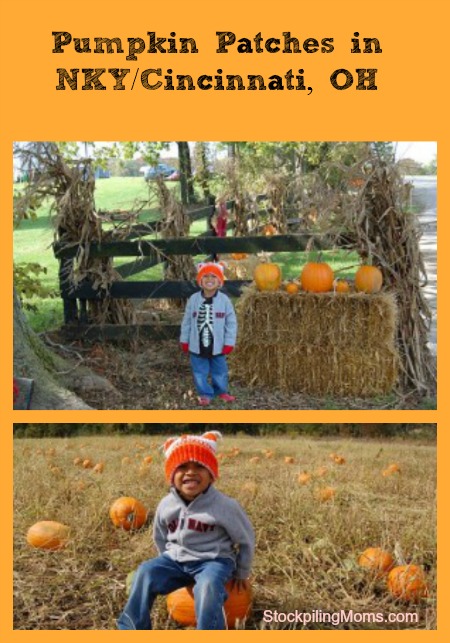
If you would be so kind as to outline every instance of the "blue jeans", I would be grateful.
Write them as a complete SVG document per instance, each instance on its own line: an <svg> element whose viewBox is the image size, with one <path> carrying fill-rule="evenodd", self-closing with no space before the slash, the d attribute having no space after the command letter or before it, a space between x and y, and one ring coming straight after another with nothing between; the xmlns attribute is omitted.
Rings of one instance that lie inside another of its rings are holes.
<svg viewBox="0 0 450 643"><path fill-rule="evenodd" d="M194 381L198 394L203 397L213 398L215 396L228 392L228 368L225 355L218 355L208 358L199 356L191 353L190 360ZM208 380L209 376L211 376L211 385Z"/></svg>
<svg viewBox="0 0 450 643"><path fill-rule="evenodd" d="M194 561L181 563L173 560L168 555L163 555L140 564L136 571L129 597L124 609L117 622L119 630L152 630L150 611L157 595L161 594L165 595L182 587L195 584L193 589L197 624L197 629L204 630L221 630L226 629L223 608L227 595L224 585L232 577L235 567L234 561L229 558L217 558L213 560Z"/></svg>

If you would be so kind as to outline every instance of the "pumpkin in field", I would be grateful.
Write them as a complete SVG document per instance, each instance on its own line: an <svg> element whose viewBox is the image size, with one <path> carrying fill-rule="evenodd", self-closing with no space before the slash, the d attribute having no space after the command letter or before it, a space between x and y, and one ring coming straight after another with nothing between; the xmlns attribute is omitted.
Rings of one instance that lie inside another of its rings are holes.
<svg viewBox="0 0 450 643"><path fill-rule="evenodd" d="M388 574L387 583L388 589L393 596L400 599L413 602L427 596L428 591L425 574L421 567L414 565L401 565L393 568Z"/></svg>
<svg viewBox="0 0 450 643"><path fill-rule="evenodd" d="M54 521L40 521L31 526L27 533L27 543L31 546L37 548L49 550L55 550L63 548L67 543L70 531L69 527L58 522Z"/></svg>
<svg viewBox="0 0 450 643"><path fill-rule="evenodd" d="M350 286L349 282L343 279L338 279L333 282L334 293L349 293L350 291Z"/></svg>
<svg viewBox="0 0 450 643"><path fill-rule="evenodd" d="M395 474L400 474L401 470L400 466L396 463L392 463L384 470L382 472L383 477L388 477Z"/></svg>
<svg viewBox="0 0 450 643"><path fill-rule="evenodd" d="M296 283L292 282L291 282L286 285L285 289L288 294L293 295L297 294L299 291L299 287Z"/></svg>
<svg viewBox="0 0 450 643"><path fill-rule="evenodd" d="M120 497L111 505L109 513L111 520L115 526L123 528L127 531L131 530L138 529L145 524L147 516L147 511L141 502L132 497Z"/></svg>
<svg viewBox="0 0 450 643"><path fill-rule="evenodd" d="M83 461L81 457L76 457L73 461L74 465L81 465Z"/></svg>
<svg viewBox="0 0 450 643"><path fill-rule="evenodd" d="M308 292L318 293L327 292L333 289L334 274L332 268L327 263L321 262L308 262L303 268L300 278L302 289Z"/></svg>
<svg viewBox="0 0 450 643"><path fill-rule="evenodd" d="M305 485L309 483L311 479L311 474L305 471L299 474L297 480L300 485Z"/></svg>
<svg viewBox="0 0 450 643"><path fill-rule="evenodd" d="M237 261L241 261L247 259L248 255L249 254L243 253L232 253L231 256L233 260Z"/></svg>
<svg viewBox="0 0 450 643"><path fill-rule="evenodd" d="M282 277L280 268L277 264L271 263L261 263L256 266L253 276L256 286L259 291L275 291L280 288Z"/></svg>
<svg viewBox="0 0 450 643"><path fill-rule="evenodd" d="M87 458L82 462L82 467L86 469L89 468L93 468L94 465L91 459Z"/></svg>
<svg viewBox="0 0 450 643"><path fill-rule="evenodd" d="M235 629L237 622L246 619L250 614L252 603L252 593L250 588L238 591L231 580L225 586L228 596L224 604L225 615L228 629ZM178 623L183 626L195 626L196 622L193 592L193 588L191 587L182 588L171 593L167 597L167 609L170 616Z"/></svg>
<svg viewBox="0 0 450 643"><path fill-rule="evenodd" d="M383 279L381 271L376 266L362 265L355 274L355 287L358 292L362 292L370 294L378 293L381 290Z"/></svg>
<svg viewBox="0 0 450 643"><path fill-rule="evenodd" d="M96 473L103 473L104 469L104 463L102 462L98 462L93 468L93 472Z"/></svg>
<svg viewBox="0 0 450 643"><path fill-rule="evenodd" d="M358 561L359 566L370 570L376 573L378 577L389 571L394 565L394 561L392 555L388 552L378 547L369 547L359 556Z"/></svg>
<svg viewBox="0 0 450 643"><path fill-rule="evenodd" d="M333 453L331 454L330 455L330 459L336 464L341 465L345 464L346 461L344 457L334 453Z"/></svg>
<svg viewBox="0 0 450 643"><path fill-rule="evenodd" d="M327 502L331 500L335 497L336 492L335 488L331 487L325 487L320 489L319 489L316 494L317 499L321 502Z"/></svg>
<svg viewBox="0 0 450 643"><path fill-rule="evenodd" d="M143 458L143 462L148 465L152 463L153 459L154 458L150 455L148 455Z"/></svg>
<svg viewBox="0 0 450 643"><path fill-rule="evenodd" d="M294 457L289 456L285 456L284 460L285 464L294 464L295 460Z"/></svg>

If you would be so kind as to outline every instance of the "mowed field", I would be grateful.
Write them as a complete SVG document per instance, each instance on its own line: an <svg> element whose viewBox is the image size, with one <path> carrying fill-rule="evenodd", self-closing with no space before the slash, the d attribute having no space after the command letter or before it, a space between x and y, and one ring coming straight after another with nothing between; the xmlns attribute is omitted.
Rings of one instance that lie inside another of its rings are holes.
<svg viewBox="0 0 450 643"><path fill-rule="evenodd" d="M216 487L241 502L255 527L257 543L252 579L254 598L253 612L243 629L436 629L436 446L402 441L371 441L360 439L315 439L300 437L227 437L219 443L220 477ZM108 517L109 507L116 498L127 495L136 497L148 508L150 526L157 504L167 492L163 473L162 436L106 436L51 439L15 439L14 460L14 629L115 629L115 621L126 600L125 586L127 574L142 561L155 555L149 526L134 533L115 528ZM408 563L420 565L426 570L429 596L414 604L394 599L387 591L385 578L377 578L357 565L358 555L369 546L385 548ZM326 623L265 623L262 618L265 610L335 613L344 610L359 614L380 613L387 619L396 613L401 622L370 623L362 621L338 625ZM33 549L26 542L27 529L39 520L56 520L71 527L70 540L65 548L56 552ZM153 612L155 629L175 629L180 627L169 618L164 597L158 599ZM75 458L90 459L95 463L104 462L103 474L74 464ZM335 489L334 497L324 502L317 496L325 486ZM397 462L401 471L383 477L382 470ZM306 485L299 484L298 475L305 471L312 474ZM405 613L417 614L418 623L405 623ZM329 458L333 452L346 460L340 465ZM144 464L144 456L152 456L151 464Z"/></svg>

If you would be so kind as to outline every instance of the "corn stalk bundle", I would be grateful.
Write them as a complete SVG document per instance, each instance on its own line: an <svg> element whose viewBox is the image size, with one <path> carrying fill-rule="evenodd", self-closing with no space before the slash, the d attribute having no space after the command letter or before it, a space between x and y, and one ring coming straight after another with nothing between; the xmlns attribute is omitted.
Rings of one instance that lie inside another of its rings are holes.
<svg viewBox="0 0 450 643"><path fill-rule="evenodd" d="M182 204L177 201L172 192L167 188L162 177L158 177L156 181L156 192L160 209L164 217L162 226L160 230L162 238L177 238L189 236L190 219ZM186 280L190 281L195 279L196 271L192 257L189 255L173 255L165 258L164 277L167 280ZM176 306L181 306L181 300L171 300L171 303Z"/></svg>
<svg viewBox="0 0 450 643"><path fill-rule="evenodd" d="M434 361L428 346L428 336L432 315L422 287L427 284L427 275L422 254L419 247L421 232L416 215L404 207L404 183L395 166L383 164L375 158L366 164L355 208L347 210L346 228L354 239L355 248L363 260L378 266L382 270L385 290L395 292L398 306L397 344L401 360L400 385L401 392L416 391L422 394L427 394L435 388L435 372Z"/></svg>
<svg viewBox="0 0 450 643"><path fill-rule="evenodd" d="M52 208L56 213L54 221L56 239L68 245L79 245L79 249L73 263L67 262L66 272L62 276L70 284L77 285L84 281L90 282L94 289L102 291L106 296L98 301L88 301L88 310L91 321L95 323L131 323L134 319L133 308L128 300L112 300L107 295L113 282L121 278L114 269L111 258L94 258L90 256L89 247L92 242L108 241L119 238L114 229L105 232L102 228L102 221L95 209L94 193L95 185L94 168L91 159L73 160L64 159L56 143L35 143L21 153L35 169L32 174L32 181L24 192L21 205L23 209L29 208L34 199L53 198Z"/></svg>

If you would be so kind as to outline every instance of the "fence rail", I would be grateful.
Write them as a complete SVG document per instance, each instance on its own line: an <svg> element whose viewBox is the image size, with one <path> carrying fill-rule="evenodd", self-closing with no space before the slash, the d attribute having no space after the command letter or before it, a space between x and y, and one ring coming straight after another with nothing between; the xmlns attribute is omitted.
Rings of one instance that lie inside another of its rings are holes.
<svg viewBox="0 0 450 643"><path fill-rule="evenodd" d="M95 288L87 280L75 285L71 280L72 269L75 258L82 249L91 258L135 257L133 261L114 267L123 280L166 261L170 256L179 255L214 257L221 254L271 252L303 252L314 238L315 249L325 249L330 247L329 239L325 236L309 233L292 233L269 236L257 234L261 226L255 228L252 236L224 237L215 236L211 220L216 207L212 203L189 213L190 221L206 219L206 231L195 237L171 238L145 238L159 233L163 226L163 222L140 223L132 226L126 240L106 242L92 242L88 244L55 242L53 246L55 256L60 262L60 291L64 308L64 322L72 327L71 333L78 333L84 336L130 336L129 331L103 327L96 332L89 327L86 301L91 300L100 300L107 297L115 299L186 299L198 288L192 281L116 281L107 289ZM141 336L163 337L174 336L175 330L166 325L153 333L150 327L135 326ZM244 286L251 282L243 280L226 280L224 292L233 297L239 297ZM266 200L266 195L259 195L255 200L259 204ZM287 226L299 224L299 219L290 219ZM235 202L229 201L226 208L232 208Z"/></svg>

